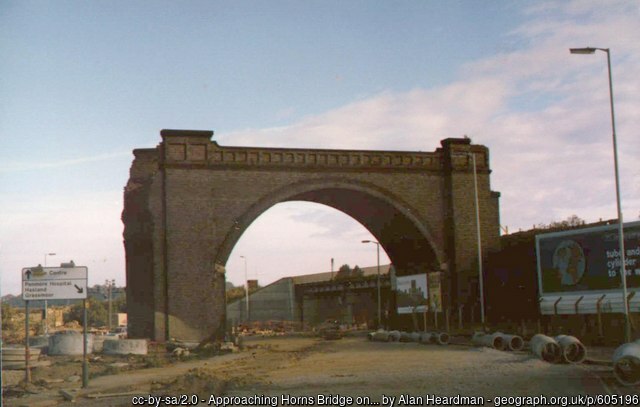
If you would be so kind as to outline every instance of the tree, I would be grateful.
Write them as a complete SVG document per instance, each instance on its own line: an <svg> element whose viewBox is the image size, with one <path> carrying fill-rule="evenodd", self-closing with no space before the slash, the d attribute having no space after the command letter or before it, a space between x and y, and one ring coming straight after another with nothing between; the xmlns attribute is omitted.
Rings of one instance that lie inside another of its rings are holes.
<svg viewBox="0 0 640 407"><path fill-rule="evenodd" d="M98 300L91 297L87 299L87 320L88 326L103 326L107 325L108 316L107 303ZM83 303L79 303L73 305L69 311L64 316L65 323L67 322L76 321L82 325L83 319Z"/></svg>
<svg viewBox="0 0 640 407"><path fill-rule="evenodd" d="M226 290L226 297L227 303L233 302L234 301L245 297L245 288L241 286L239 287L235 287Z"/></svg>
<svg viewBox="0 0 640 407"><path fill-rule="evenodd" d="M578 227L586 224L585 220L582 219L575 214L570 216L566 219L562 221L553 221L547 225L543 223L541 223L535 226L536 229L565 229Z"/></svg>
<svg viewBox="0 0 640 407"><path fill-rule="evenodd" d="M4 302L1 305L1 313L2 313L1 317L2 331L4 332L16 330L18 328L18 324L16 320L16 313L15 309L8 304Z"/></svg>
<svg viewBox="0 0 640 407"><path fill-rule="evenodd" d="M351 269L349 265L345 264L343 264L339 269L337 273L336 274L335 279L345 279L350 277L351 275Z"/></svg>
<svg viewBox="0 0 640 407"><path fill-rule="evenodd" d="M127 311L126 295L122 295L113 301L113 309L115 313L126 313Z"/></svg>

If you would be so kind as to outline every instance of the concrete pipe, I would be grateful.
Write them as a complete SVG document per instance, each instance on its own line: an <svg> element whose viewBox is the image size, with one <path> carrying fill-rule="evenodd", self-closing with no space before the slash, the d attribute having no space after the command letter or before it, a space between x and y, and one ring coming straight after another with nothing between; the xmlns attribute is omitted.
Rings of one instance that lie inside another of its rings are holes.
<svg viewBox="0 0 640 407"><path fill-rule="evenodd" d="M2 347L2 369L15 370L24 369L26 365L25 348L23 347ZM30 348L29 359L31 367L36 364L41 353L40 348Z"/></svg>
<svg viewBox="0 0 640 407"><path fill-rule="evenodd" d="M432 332L431 335L430 342L433 343L440 345L448 345L449 343L450 337L447 333L443 332Z"/></svg>
<svg viewBox="0 0 640 407"><path fill-rule="evenodd" d="M29 344L31 348L38 348L41 352L43 354L48 354L48 350L49 338L48 336L30 336L29 339Z"/></svg>
<svg viewBox="0 0 640 407"><path fill-rule="evenodd" d="M109 355L126 355L130 354L145 355L147 354L147 341L144 339L106 339L103 343L103 353Z"/></svg>
<svg viewBox="0 0 640 407"><path fill-rule="evenodd" d="M562 358L562 352L560 347L558 343L552 338L542 334L537 334L532 337L530 344L530 348L532 353L537 356L541 359L548 362L553 363L558 363Z"/></svg>
<svg viewBox="0 0 640 407"><path fill-rule="evenodd" d="M406 332L401 332L399 341L402 342L419 342L420 338L420 333L414 332L410 333Z"/></svg>
<svg viewBox="0 0 640 407"><path fill-rule="evenodd" d="M429 332L422 332L424 333L420 333L419 343L425 344L429 344L433 342L431 342L431 338L432 334Z"/></svg>
<svg viewBox="0 0 640 407"><path fill-rule="evenodd" d="M499 332L492 334L486 334L482 332L475 332L472 338L472 343L477 346L489 347L500 350L504 350L505 346L505 342L502 336L503 334Z"/></svg>
<svg viewBox="0 0 640 407"><path fill-rule="evenodd" d="M633 342L624 344L616 349L613 355L613 369L616 379L622 384L626 386L632 386L640 384L640 340Z"/></svg>
<svg viewBox="0 0 640 407"><path fill-rule="evenodd" d="M110 337L103 335L95 335L93 339L93 353L101 353L103 349L103 342Z"/></svg>
<svg viewBox="0 0 640 407"><path fill-rule="evenodd" d="M560 335L555 337L556 342L558 343L560 347L563 360L569 363L581 363L585 360L587 352L586 351L586 347L576 338L572 336L566 335Z"/></svg>
<svg viewBox="0 0 640 407"><path fill-rule="evenodd" d="M49 337L48 355L82 355L84 347L83 342L84 335L78 332L72 331L61 331ZM92 353L93 345L93 334L87 334L87 353Z"/></svg>
<svg viewBox="0 0 640 407"><path fill-rule="evenodd" d="M387 342L391 341L391 336L390 338L389 332L382 330L378 330L378 331L370 333L370 340L378 342Z"/></svg>
<svg viewBox="0 0 640 407"><path fill-rule="evenodd" d="M524 340L520 336L516 335L502 334L501 336L503 340L504 346L506 350L514 351L518 351L524 349Z"/></svg>
<svg viewBox="0 0 640 407"><path fill-rule="evenodd" d="M395 330L389 332L389 341L397 342L400 340L401 334L399 331Z"/></svg>

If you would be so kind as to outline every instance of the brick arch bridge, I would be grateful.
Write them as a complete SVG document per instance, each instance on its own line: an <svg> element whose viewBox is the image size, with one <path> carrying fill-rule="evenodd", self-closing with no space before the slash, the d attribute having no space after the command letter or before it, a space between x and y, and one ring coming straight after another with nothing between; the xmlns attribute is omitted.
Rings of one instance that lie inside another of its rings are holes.
<svg viewBox="0 0 640 407"><path fill-rule="evenodd" d="M309 201L331 206L356 219L375 236L387 252L399 275L444 271L444 302L450 306L474 303L477 299L477 252L473 176L470 153L476 154L483 250L490 250L499 244L498 193L490 190L489 152L485 146L471 144L469 139L445 139L435 152L419 152L232 147L220 146L212 139L212 131L161 130L162 142L154 149L136 149L128 183L125 189L123 215L126 260L129 333L131 337L145 337L160 341L171 339L200 340L223 333L225 317L225 265L237 241L254 220L275 204L286 201Z"/></svg>

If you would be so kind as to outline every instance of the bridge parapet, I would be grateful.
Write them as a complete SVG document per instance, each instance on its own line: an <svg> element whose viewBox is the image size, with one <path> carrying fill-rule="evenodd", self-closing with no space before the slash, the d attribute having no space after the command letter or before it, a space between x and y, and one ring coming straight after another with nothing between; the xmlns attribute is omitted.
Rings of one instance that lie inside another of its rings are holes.
<svg viewBox="0 0 640 407"><path fill-rule="evenodd" d="M281 168L296 167L339 169L368 170L382 170L386 169L424 171L441 171L443 167L442 152L417 152L362 150L300 149L290 148L224 147L209 139L214 132L206 131L162 130L165 165L173 166L180 165L213 167L218 166L241 166Z"/></svg>

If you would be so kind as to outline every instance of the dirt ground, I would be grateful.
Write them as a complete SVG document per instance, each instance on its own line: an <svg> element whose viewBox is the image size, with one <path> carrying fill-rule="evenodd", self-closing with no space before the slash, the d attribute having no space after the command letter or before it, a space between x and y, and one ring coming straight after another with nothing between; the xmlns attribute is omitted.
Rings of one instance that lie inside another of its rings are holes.
<svg viewBox="0 0 640 407"><path fill-rule="evenodd" d="M81 372L81 363L63 361L41 371L34 370L34 386L28 390L33 394L8 389L3 400L6 406L37 406L58 405L91 406L131 406L133 396L142 395L186 396L182 401L200 400L200 405L207 405L211 396L276 396L279 405L285 405L281 395L314 397L315 405L320 405L320 395L370 397L371 404L385 401L384 405L391 405L388 398L402 395L423 396L427 395L484 397L487 405L495 405L489 400L497 396L556 396L640 394L639 388L621 388L614 379L609 365L554 365L541 361L525 352L504 352L491 349L465 346L463 340L457 345L442 346L411 343L388 343L368 342L364 336L350 337L329 341L311 337L292 336L288 337L246 337L244 351L215 357L178 362L167 360L150 362L140 358L122 357L120 363L109 359L92 363L92 372L98 372L96 364L130 363L111 372L108 366L103 372L94 374L87 389L80 389L80 381L71 383L65 380ZM73 405L59 394L60 389L67 389L76 396ZM53 374L63 381L47 383ZM301 405L302 399L290 400L289 405ZM393 405L402 405L397 398ZM145 362L150 367L140 369ZM163 366L153 367L156 362Z"/></svg>

